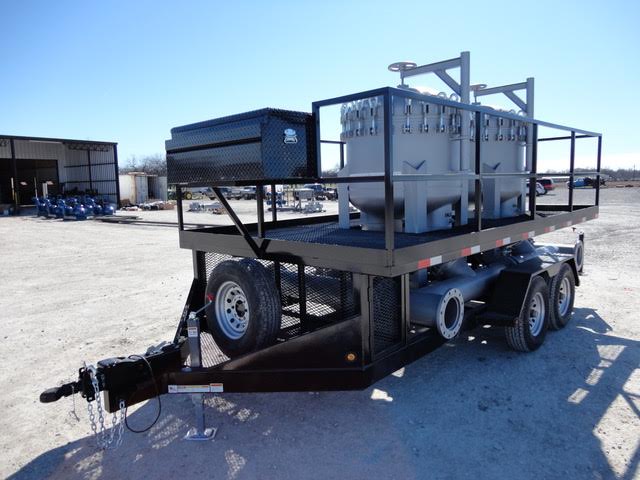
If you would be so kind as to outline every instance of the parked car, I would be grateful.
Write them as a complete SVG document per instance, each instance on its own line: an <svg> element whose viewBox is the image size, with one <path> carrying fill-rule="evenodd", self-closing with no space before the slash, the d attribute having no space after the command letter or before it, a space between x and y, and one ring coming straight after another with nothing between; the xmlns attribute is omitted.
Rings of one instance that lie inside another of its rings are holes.
<svg viewBox="0 0 640 480"><path fill-rule="evenodd" d="M227 187L224 193L225 197L229 199L241 199L246 197L244 196L248 193L246 189L248 187ZM253 191L254 199L255 197L255 186Z"/></svg>
<svg viewBox="0 0 640 480"><path fill-rule="evenodd" d="M249 187L245 187L241 189L241 198L247 200L251 200L256 199L256 188L255 186L251 186Z"/></svg>
<svg viewBox="0 0 640 480"><path fill-rule="evenodd" d="M536 196L544 195L548 192L547 191L543 185L539 182L536 182ZM529 182L527 182L527 195L529 195Z"/></svg>
<svg viewBox="0 0 640 480"><path fill-rule="evenodd" d="M574 179L573 186L575 188L586 188L590 187L595 189L597 182L595 178L587 177L579 177ZM605 185L605 180L601 176L600 181L600 185ZM568 180L566 183L568 188L570 183Z"/></svg>
<svg viewBox="0 0 640 480"><path fill-rule="evenodd" d="M205 196L212 200L216 200L216 197L213 191L212 187L206 187L200 190L200 192ZM223 196L228 197L231 190L229 187L219 187L219 189L223 195Z"/></svg>
<svg viewBox="0 0 640 480"><path fill-rule="evenodd" d="M307 184L303 185L303 189L309 189L313 191L313 196L315 200L333 200L337 198L337 189L325 188L323 184L315 183L313 184ZM298 200L298 198L295 199Z"/></svg>
<svg viewBox="0 0 640 480"><path fill-rule="evenodd" d="M337 200L338 198L338 189L336 188L325 188L325 193L328 200Z"/></svg>
<svg viewBox="0 0 640 480"><path fill-rule="evenodd" d="M545 188L547 192L555 189L555 182L550 178L542 178L537 181Z"/></svg>

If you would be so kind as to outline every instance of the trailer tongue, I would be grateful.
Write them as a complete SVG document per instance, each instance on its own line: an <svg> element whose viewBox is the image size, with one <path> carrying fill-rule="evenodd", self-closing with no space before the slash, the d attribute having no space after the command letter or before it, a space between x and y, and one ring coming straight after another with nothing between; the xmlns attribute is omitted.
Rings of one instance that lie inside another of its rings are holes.
<svg viewBox="0 0 640 480"><path fill-rule="evenodd" d="M312 114L266 109L175 128L166 144L169 182L176 186L180 247L193 250L194 278L173 342L152 347L145 354L107 359L79 370L78 380L43 392L39 398L44 404L79 392L98 412L98 421L89 409L101 447L119 443L128 406L166 394L196 394L196 428L188 438L205 440L214 434L203 426L202 397L205 393L339 390L363 389L477 324L504 327L508 345L525 353L540 348L549 329L562 329L570 319L576 289L584 262L584 236L579 234L570 245L538 245L533 237L598 217L601 135L532 119L533 80L506 86L474 90L476 97L502 92L521 109L521 114L470 104L469 57L465 52L459 58L418 67L405 61L391 66L402 75L402 88L384 88L313 103ZM597 167L594 205L576 205L570 181L567 204L536 205L537 142L570 141L569 178L586 173L575 171L575 141L586 136L598 138ZM316 184L338 184L339 215L279 219L278 202L271 202L270 222L264 216L265 187ZM233 222L233 226L186 228L183 218L182 188L209 187ZM256 224L243 224L220 188L224 186L256 186ZM445 77L455 93L431 95L405 85L405 78L427 73ZM324 107L339 105L340 140L324 139ZM323 178L321 149L335 147L339 170L338 177ZM570 134L538 139L539 126ZM104 424L104 411L115 414L108 434ZM459 83L445 70L460 68ZM526 101L515 95L517 90L526 90Z"/></svg>

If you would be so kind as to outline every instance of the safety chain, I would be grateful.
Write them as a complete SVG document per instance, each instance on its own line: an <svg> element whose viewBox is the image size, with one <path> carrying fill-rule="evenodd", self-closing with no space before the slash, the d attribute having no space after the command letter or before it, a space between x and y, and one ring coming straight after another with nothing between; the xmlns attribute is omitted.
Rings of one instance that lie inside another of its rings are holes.
<svg viewBox="0 0 640 480"><path fill-rule="evenodd" d="M90 424L93 433L95 437L98 447L104 450L109 449L114 449L121 445L123 436L124 426L124 419L125 401L120 398L118 411L113 412L111 420L111 427L107 433L104 416L105 412L102 403L96 371L94 365L86 366L85 362L85 368L90 377L94 392L98 419L96 422L96 417L93 406L91 402L87 402L87 406Z"/></svg>

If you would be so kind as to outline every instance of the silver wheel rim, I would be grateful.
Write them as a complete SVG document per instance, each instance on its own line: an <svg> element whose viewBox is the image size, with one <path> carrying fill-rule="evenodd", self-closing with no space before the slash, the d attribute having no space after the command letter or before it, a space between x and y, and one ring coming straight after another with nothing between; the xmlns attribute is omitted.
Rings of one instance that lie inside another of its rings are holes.
<svg viewBox="0 0 640 480"><path fill-rule="evenodd" d="M558 310L561 316L565 316L568 312L570 304L571 297L570 280L565 276L562 280L559 287L558 302Z"/></svg>
<svg viewBox="0 0 640 480"><path fill-rule="evenodd" d="M538 336L542 329L544 323L545 313L544 296L539 292L534 295L531 301L529 311L529 327L530 331L533 336Z"/></svg>
<svg viewBox="0 0 640 480"><path fill-rule="evenodd" d="M250 312L246 296L242 289L234 281L226 281L220 285L216 294L215 307L216 319L221 330L228 338L236 340L242 337L247 329L250 318Z"/></svg>

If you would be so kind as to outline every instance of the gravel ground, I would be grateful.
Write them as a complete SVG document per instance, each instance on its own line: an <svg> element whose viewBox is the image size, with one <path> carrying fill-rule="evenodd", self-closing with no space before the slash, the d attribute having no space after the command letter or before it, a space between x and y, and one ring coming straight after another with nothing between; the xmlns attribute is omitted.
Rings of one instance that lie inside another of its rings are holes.
<svg viewBox="0 0 640 480"><path fill-rule="evenodd" d="M207 422L219 428L215 442L193 443L182 440L193 418L189 398L163 396L161 420L146 434L125 433L123 446L116 451L98 452L89 428L85 403L78 399L74 418L70 398L48 406L37 403L40 390L71 378L83 359L93 362L101 358L144 351L149 344L171 338L192 277L191 251L177 249L177 234L174 228L0 217L1 256L0 309L5 330L0 339L0 412L0 476L18 479L169 478L370 478L532 478L637 478L640 472L640 329L637 322L640 306L640 224L640 189L604 189L600 219L585 224L587 267L577 294L574 318L564 331L550 333L543 347L532 355L510 352L499 329L476 329L362 392L262 394L225 394L207 399ZM140 428L153 419L157 405L153 400L130 414L131 425ZM572 240L571 232L564 230L539 238L553 242ZM563 197L560 189L543 200L551 202Z"/></svg>

